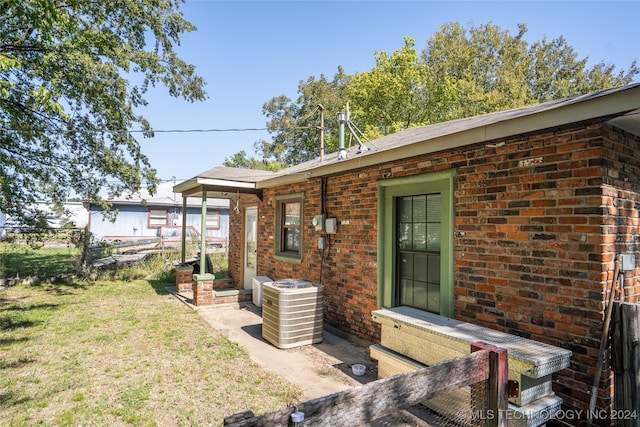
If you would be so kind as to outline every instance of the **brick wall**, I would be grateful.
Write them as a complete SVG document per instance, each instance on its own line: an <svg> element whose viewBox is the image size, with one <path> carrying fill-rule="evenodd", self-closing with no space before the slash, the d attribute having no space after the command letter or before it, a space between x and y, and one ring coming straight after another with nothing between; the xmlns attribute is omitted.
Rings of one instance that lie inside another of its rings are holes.
<svg viewBox="0 0 640 427"><path fill-rule="evenodd" d="M611 190L604 185L604 160L609 154L611 142L606 136L610 131L598 123L583 127L538 134L525 135L465 152L465 159L458 162L458 195L456 199L456 318L573 350L572 366L557 377L555 389L569 405L587 409L602 329L604 292L613 270L614 250L607 246L607 216L610 212L603 194ZM605 379L611 374L605 369Z"/></svg>
<svg viewBox="0 0 640 427"><path fill-rule="evenodd" d="M318 233L313 230L310 219L320 213L320 177L283 188L265 190L263 202L259 205L258 274L274 278L301 277L325 284L325 323L355 337L371 341L379 340L379 330L371 320L370 312L377 308L377 180L428 173L451 168L457 168L454 199L455 221L455 318L569 349L573 352L572 365L554 377L554 390L571 406L587 409L601 333L605 292L612 276L615 253L634 252L638 258L638 212L640 204L640 162L639 141L602 123L589 123L578 126L529 134L430 155L410 158L394 164L382 164L326 178L326 216L338 218L338 233L330 237L323 261L317 247ZM274 231L275 195L304 192L304 259L298 264L274 259ZM235 278L241 268L234 249L234 240L240 236L241 217L232 213L230 266ZM631 301L637 300L640 289L637 270L627 275L626 286ZM602 384L603 390L611 390L611 371L605 367ZM598 407L610 403L610 393L602 392Z"/></svg>

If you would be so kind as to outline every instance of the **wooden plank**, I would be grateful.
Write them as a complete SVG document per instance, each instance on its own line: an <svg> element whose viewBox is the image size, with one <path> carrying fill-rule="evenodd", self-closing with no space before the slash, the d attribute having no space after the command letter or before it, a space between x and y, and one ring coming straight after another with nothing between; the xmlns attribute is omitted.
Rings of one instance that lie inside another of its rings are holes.
<svg viewBox="0 0 640 427"><path fill-rule="evenodd" d="M104 258L93 261L92 264L94 267L101 268L109 267L114 265L119 266L124 266L130 264L141 262L153 255L160 253L160 250L152 249L132 254L115 254L109 257Z"/></svg>
<svg viewBox="0 0 640 427"><path fill-rule="evenodd" d="M487 380L489 375L489 350L480 350L472 354L440 363L429 367L397 375L337 393L308 401L299 405L297 409L305 414L305 426L313 426L333 424L338 425L361 425L394 413L402 409L408 408L432 397L437 394ZM271 413L233 424L233 427L287 426L291 413L295 412L291 406Z"/></svg>
<svg viewBox="0 0 640 427"><path fill-rule="evenodd" d="M438 394L422 404L440 416L450 420L458 420L463 415L472 424L476 421L483 421L489 417L489 413L478 405L478 398L472 398L473 393L483 393L483 389L478 389L474 385L458 389ZM508 427L528 427L539 426L556 417L561 408L562 399L550 393L525 405L519 405L507 404L507 410L501 414L509 421ZM378 362L378 374L386 373L382 378L411 370L423 368L425 366L378 345L371 345L370 350L370 357Z"/></svg>

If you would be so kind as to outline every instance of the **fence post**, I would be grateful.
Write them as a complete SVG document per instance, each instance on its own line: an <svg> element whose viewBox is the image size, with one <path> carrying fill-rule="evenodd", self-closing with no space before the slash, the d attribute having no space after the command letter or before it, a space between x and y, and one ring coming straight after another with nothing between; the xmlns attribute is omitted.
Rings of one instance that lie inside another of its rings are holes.
<svg viewBox="0 0 640 427"><path fill-rule="evenodd" d="M640 417L637 410L640 406L640 349L638 345L640 341L640 305L634 303L614 302L612 325L612 364L614 372L614 408L617 414L622 414L616 417L616 426L623 427L635 427L640 426Z"/></svg>
<svg viewBox="0 0 640 427"><path fill-rule="evenodd" d="M508 391L508 357L506 349L501 348L481 342L476 342L471 345L471 352L485 350L489 350L489 377L487 381L487 387L485 405L483 409L487 427L507 427Z"/></svg>

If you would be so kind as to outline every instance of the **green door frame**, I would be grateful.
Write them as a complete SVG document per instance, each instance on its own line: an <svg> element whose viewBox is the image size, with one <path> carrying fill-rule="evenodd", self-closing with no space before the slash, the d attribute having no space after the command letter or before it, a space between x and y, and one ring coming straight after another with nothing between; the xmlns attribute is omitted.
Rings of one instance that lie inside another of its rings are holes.
<svg viewBox="0 0 640 427"><path fill-rule="evenodd" d="M396 298L395 280L396 276L395 242L396 238L396 211L394 201L396 197L430 193L442 193L442 213L441 272L440 315L447 317L453 317L454 311L454 288L453 277L454 255L453 239L454 223L454 208L453 204L456 169L427 174L383 180L377 182L378 194L378 307L392 308L395 304Z"/></svg>

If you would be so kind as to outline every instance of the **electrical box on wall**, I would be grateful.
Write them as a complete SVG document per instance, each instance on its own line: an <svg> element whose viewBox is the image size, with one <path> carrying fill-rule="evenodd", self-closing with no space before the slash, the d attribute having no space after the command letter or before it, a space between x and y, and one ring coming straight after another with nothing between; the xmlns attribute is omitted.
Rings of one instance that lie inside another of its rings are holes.
<svg viewBox="0 0 640 427"><path fill-rule="evenodd" d="M325 248L325 238L322 236L318 238L318 249L320 250L324 250Z"/></svg>
<svg viewBox="0 0 640 427"><path fill-rule="evenodd" d="M625 254L620 254L620 262L621 266L620 267L621 271L625 272L627 271L631 271L635 269L635 256L636 255L627 253Z"/></svg>
<svg viewBox="0 0 640 427"><path fill-rule="evenodd" d="M337 219L335 218L327 218L325 222L325 230L327 234L335 234L337 231Z"/></svg>
<svg viewBox="0 0 640 427"><path fill-rule="evenodd" d="M322 215L318 215L313 218L312 220L312 224L315 228L315 231L324 231L325 221L325 216L323 213Z"/></svg>

